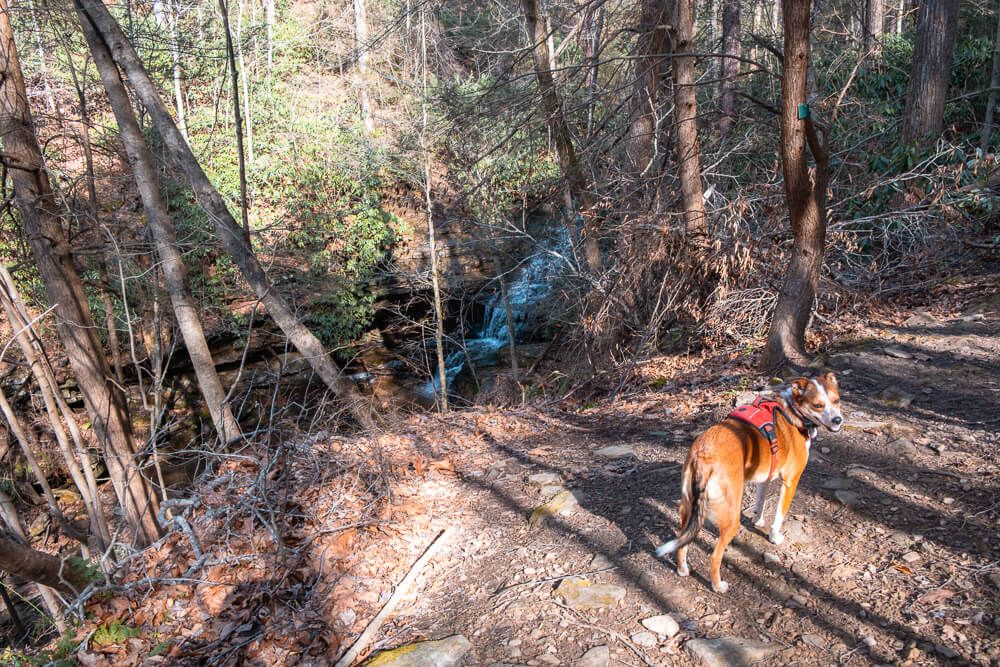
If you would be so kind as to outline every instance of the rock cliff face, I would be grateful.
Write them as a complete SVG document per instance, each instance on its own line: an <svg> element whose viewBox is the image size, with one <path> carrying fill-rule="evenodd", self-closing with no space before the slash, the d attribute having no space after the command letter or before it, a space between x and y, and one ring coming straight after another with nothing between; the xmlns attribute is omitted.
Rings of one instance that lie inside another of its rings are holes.
<svg viewBox="0 0 1000 667"><path fill-rule="evenodd" d="M443 287L450 289L477 290L501 272L510 268L523 255L526 248L525 239L481 225L466 208L446 203L435 205L434 214L439 265ZM392 270L381 289L388 296L429 289L430 271L430 255L426 210L422 193L397 185L383 195L383 208L394 215L402 222L403 234L393 253Z"/></svg>

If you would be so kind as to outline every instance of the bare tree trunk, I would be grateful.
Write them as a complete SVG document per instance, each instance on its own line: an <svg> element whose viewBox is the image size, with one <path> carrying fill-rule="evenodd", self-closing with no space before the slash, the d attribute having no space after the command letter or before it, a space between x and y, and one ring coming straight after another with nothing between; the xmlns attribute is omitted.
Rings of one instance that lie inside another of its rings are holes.
<svg viewBox="0 0 1000 667"><path fill-rule="evenodd" d="M7 0L0 0L0 72L3 84L0 88L0 130L15 191L15 199L22 216L23 225L50 302L54 307L59 333L81 391L96 434L104 449L107 466L117 495L138 543L146 543L159 538L161 531L156 519L157 504L150 486L140 473L136 460L137 452L124 396L118 388L109 382L111 375L87 302L82 283L74 265L71 250L65 235L34 131L10 22Z"/></svg>
<svg viewBox="0 0 1000 667"><path fill-rule="evenodd" d="M358 84L361 110L365 131L370 134L374 131L374 123L370 104L369 93L368 66L368 28L366 14L365 0L353 0L355 31L355 46L357 57L357 66L359 80Z"/></svg>
<svg viewBox="0 0 1000 667"><path fill-rule="evenodd" d="M789 262L773 315L763 362L766 369L775 369L789 362L795 366L806 366L810 360L805 345L805 335L823 264L826 228L826 207L825 196L828 180L828 150L818 137L806 104L808 78L811 0L783 0L784 24L784 50L782 88L781 153L786 197L794 240ZM810 182L807 160L807 144L816 162L816 182Z"/></svg>
<svg viewBox="0 0 1000 667"><path fill-rule="evenodd" d="M871 63L878 63L881 51L881 42L884 31L885 15L884 0L866 0L863 30L863 57Z"/></svg>
<svg viewBox="0 0 1000 667"><path fill-rule="evenodd" d="M657 114L660 106L660 97L664 87L664 79L669 61L666 55L669 49L668 20L667 4L665 0L641 0L639 32L634 46L634 81L631 105L631 120L629 130L629 150L634 175L638 177L645 174L658 157L656 148L659 135Z"/></svg>
<svg viewBox="0 0 1000 667"><path fill-rule="evenodd" d="M903 32L904 19L906 12L906 0L899 0L895 18L895 33L900 36Z"/></svg>
<svg viewBox="0 0 1000 667"><path fill-rule="evenodd" d="M720 107L721 115L719 127L720 131L720 136L724 141L731 131L736 121L736 78L739 74L741 50L740 34L741 28L740 4L739 0L723 0L722 28L721 91Z"/></svg>
<svg viewBox="0 0 1000 667"><path fill-rule="evenodd" d="M105 314L105 323L115 378L120 386L124 386L124 375L110 280L108 269L109 259L108 245L100 226L92 144L90 136L92 124L86 92L85 83L81 81L73 61L73 51L68 43L68 37L64 35L61 44L66 55L66 61L77 95L80 113L80 142L84 155L85 175L91 226L96 239L101 245L101 251L97 259L97 264L101 287L99 295Z"/></svg>
<svg viewBox="0 0 1000 667"><path fill-rule="evenodd" d="M596 19L593 12L593 8L588 8L587 22L589 33L585 48L585 59L587 63L587 138L593 135L593 117L597 90L599 66L599 57L605 12L605 8L602 3L597 10Z"/></svg>
<svg viewBox="0 0 1000 667"><path fill-rule="evenodd" d="M919 5L915 48L903 116L902 138L904 142L924 141L942 131L945 103L947 99L957 26L959 0L923 0Z"/></svg>
<svg viewBox="0 0 1000 667"><path fill-rule="evenodd" d="M990 84L990 88L980 142L981 150L984 155L989 151L991 136L994 124L994 117L1000 83L1000 2L998 2L996 21L997 21Z"/></svg>
<svg viewBox="0 0 1000 667"><path fill-rule="evenodd" d="M102 3L97 0L75 0L107 46L116 62L123 70L137 95L144 105L174 158L184 171L195 194L213 222L226 250L240 268L243 275L272 318L288 337L291 343L309 363L325 384L340 398L345 401L362 425L371 425L372 419L350 381L341 374L316 336L298 320L285 301L273 287L255 255L247 237L233 218L221 196L208 179L188 145L183 139L160 98L156 86L149 77L132 46L125 37L120 27Z"/></svg>
<svg viewBox="0 0 1000 667"><path fill-rule="evenodd" d="M253 120L251 108L251 92L245 60L243 42L243 29L245 4L244 0L238 0L238 14L236 38L236 46L238 57L240 78L242 83L244 112L243 119L246 130L246 156L248 163L252 165L254 161ZM244 207L249 209L249 201L244 191ZM245 174L241 186L245 188Z"/></svg>
<svg viewBox="0 0 1000 667"><path fill-rule="evenodd" d="M28 0L28 4L39 61L39 68L49 112L53 114L56 110L56 104L55 99L49 79L46 60L46 51L42 41L40 27L34 3L34 0Z"/></svg>
<svg viewBox="0 0 1000 667"><path fill-rule="evenodd" d="M266 59L268 73L270 77L273 70L274 36L275 16L275 0L265 0L266 39L266 48L267 52Z"/></svg>
<svg viewBox="0 0 1000 667"><path fill-rule="evenodd" d="M250 231L248 213L249 206L247 191L246 165L244 144L243 123L240 100L239 83L239 74L228 15L228 8L225 0L219 0L219 5L222 18L229 68L231 75L231 84L233 100L233 114L235 125L235 135L237 147L241 199L240 204L242 226L244 235L249 243Z"/></svg>
<svg viewBox="0 0 1000 667"><path fill-rule="evenodd" d="M167 15L168 26L170 37L170 45L172 65L173 84L178 126L185 139L188 135L184 102L184 95L182 83L181 53L180 49L178 25L180 18L180 8L176 0L168 0Z"/></svg>
<svg viewBox="0 0 1000 667"><path fill-rule="evenodd" d="M700 146L698 137L697 118L696 58L692 55L675 55L672 64L676 121L675 144L683 206L683 220L687 234L696 237L707 237L707 229L700 164ZM680 54L692 54L696 49L694 43L693 0L676 0L674 8L674 39L673 52Z"/></svg>
<svg viewBox="0 0 1000 667"><path fill-rule="evenodd" d="M74 595L88 584L85 576L68 561L25 545L5 532L0 532L0 569L67 594Z"/></svg>
<svg viewBox="0 0 1000 667"><path fill-rule="evenodd" d="M429 248L431 263L431 273L435 318L435 337L437 364L437 372L440 383L440 408L443 413L448 411L448 388L444 347L444 320L441 296L436 241L436 232L433 214L433 205L431 197L431 157L427 138L428 122L427 99L428 94L427 79L428 74L426 28L426 9L422 6L420 10L421 30L420 50L422 69L422 126L420 134L420 142L424 155L424 184ZM355 0L355 8L357 12L358 3L363 0Z"/></svg>
<svg viewBox="0 0 1000 667"><path fill-rule="evenodd" d="M131 103L119 73L105 45L99 38L89 22L81 21L85 36L106 91L133 171L162 268L164 279L178 325L198 380L199 387L210 413L220 441L224 444L240 436L240 431L230 406L225 402L226 394L215 368L198 313L198 308L187 287L186 272L177 245L174 227L161 193L155 163L138 125Z"/></svg>
<svg viewBox="0 0 1000 667"><path fill-rule="evenodd" d="M540 12L537 0L521 0L529 38L532 42L532 50L536 77L540 90L542 105L570 196L578 205L584 224L584 255L589 272L596 276L600 274L602 267L598 236L594 218L593 199L588 189L584 170L578 158L553 79L545 22Z"/></svg>

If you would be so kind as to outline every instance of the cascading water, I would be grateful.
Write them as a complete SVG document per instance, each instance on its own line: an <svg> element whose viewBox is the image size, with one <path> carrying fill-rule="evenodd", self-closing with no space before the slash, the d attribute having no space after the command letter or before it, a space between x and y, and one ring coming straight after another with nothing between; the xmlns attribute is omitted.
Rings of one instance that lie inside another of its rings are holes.
<svg viewBox="0 0 1000 667"><path fill-rule="evenodd" d="M522 263L517 278L507 285L507 296L511 311L515 342L521 342L519 338L537 321L536 309L552 292L555 279L563 272L571 255L571 245L569 235L565 228L559 228L551 237L543 241L537 251ZM497 291L486 304L482 325L475 331L475 337L464 340L464 349L453 350L446 357L446 386L450 387L460 372L470 363L475 367L495 366L498 361L498 352L509 344L509 332L506 311L501 291ZM436 374L421 387L420 393L431 400L440 392L440 377Z"/></svg>

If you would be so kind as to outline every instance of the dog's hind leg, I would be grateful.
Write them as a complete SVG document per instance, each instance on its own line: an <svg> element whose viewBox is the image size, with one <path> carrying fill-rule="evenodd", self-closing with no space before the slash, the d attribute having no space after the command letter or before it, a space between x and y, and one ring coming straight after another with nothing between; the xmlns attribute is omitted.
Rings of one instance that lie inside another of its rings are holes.
<svg viewBox="0 0 1000 667"><path fill-rule="evenodd" d="M754 509L754 525L758 528L763 528L766 522L764 516L767 488L768 490L768 482L763 482L755 485L756 495Z"/></svg>
<svg viewBox="0 0 1000 667"><path fill-rule="evenodd" d="M714 515L719 532L719 540L711 557L710 574L713 591L724 594L728 589L728 583L721 579L721 568L724 552L740 528L740 524L742 485L740 485L740 494L731 492L719 502L713 504Z"/></svg>
<svg viewBox="0 0 1000 667"><path fill-rule="evenodd" d="M680 547L676 553L676 558L677 566L676 571L679 576L688 576L690 572L687 560L688 545ZM687 503L682 502L679 509L680 527L678 534L682 533L690 519L691 509Z"/></svg>

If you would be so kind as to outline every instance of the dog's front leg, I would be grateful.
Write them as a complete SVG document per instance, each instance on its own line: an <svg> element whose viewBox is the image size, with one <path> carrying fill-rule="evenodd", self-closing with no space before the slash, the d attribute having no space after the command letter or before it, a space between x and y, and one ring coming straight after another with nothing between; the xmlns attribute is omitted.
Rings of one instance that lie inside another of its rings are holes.
<svg viewBox="0 0 1000 667"><path fill-rule="evenodd" d="M754 516L755 520L754 525L758 528L763 528L765 524L764 512L765 508L766 495L768 486L768 482L763 482L755 485L756 487L756 494L754 510Z"/></svg>
<svg viewBox="0 0 1000 667"><path fill-rule="evenodd" d="M782 484L781 489L780 496L774 519L770 529L769 540L773 543L779 545L784 541L784 536L781 532L784 519L787 515L791 502L795 492L799 477L798 475L793 478L781 480Z"/></svg>

